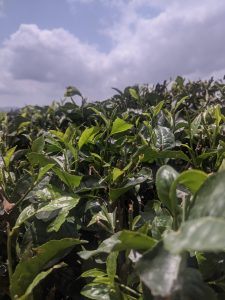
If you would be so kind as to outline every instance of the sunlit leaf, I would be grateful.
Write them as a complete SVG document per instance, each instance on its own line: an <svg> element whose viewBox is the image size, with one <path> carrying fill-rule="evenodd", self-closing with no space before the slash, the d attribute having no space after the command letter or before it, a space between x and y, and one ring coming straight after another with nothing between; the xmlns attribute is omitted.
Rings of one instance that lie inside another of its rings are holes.
<svg viewBox="0 0 225 300"><path fill-rule="evenodd" d="M3 158L6 169L10 168L9 167L10 162L17 147L16 145L15 147L11 148L8 150Z"/></svg>
<svg viewBox="0 0 225 300"><path fill-rule="evenodd" d="M126 131L132 128L133 126L133 125L128 123L122 119L118 117L117 117L115 121L113 122L112 129L110 135L112 135Z"/></svg>

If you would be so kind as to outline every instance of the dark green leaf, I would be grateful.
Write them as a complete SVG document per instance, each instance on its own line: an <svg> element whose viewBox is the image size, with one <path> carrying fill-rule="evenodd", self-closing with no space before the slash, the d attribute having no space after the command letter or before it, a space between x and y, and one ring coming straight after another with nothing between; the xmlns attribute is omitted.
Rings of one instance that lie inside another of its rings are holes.
<svg viewBox="0 0 225 300"><path fill-rule="evenodd" d="M38 274L43 271L46 265L50 263L54 259L60 260L65 255L66 251L76 245L83 243L84 242L76 239L66 238L61 240L52 240L46 243L35 249L36 255L32 257L23 259L19 262L12 277L10 290L13 297L18 297L22 296Z"/></svg>
<svg viewBox="0 0 225 300"><path fill-rule="evenodd" d="M40 137L33 141L31 148L32 152L41 153L44 149L45 144L45 140L43 136Z"/></svg>
<svg viewBox="0 0 225 300"><path fill-rule="evenodd" d="M175 147L175 139L174 135L169 128L161 126L158 126L155 131L157 140L156 143L156 147L160 149L160 150L164 150L171 149Z"/></svg>
<svg viewBox="0 0 225 300"><path fill-rule="evenodd" d="M82 178L82 176L73 175L67 172L62 170L62 169L54 167L53 170L58 177L69 187L72 189L73 189L79 186Z"/></svg>
<svg viewBox="0 0 225 300"><path fill-rule="evenodd" d="M27 154L27 157L29 161L33 166L38 165L42 166L43 167L49 164L56 164L56 161L54 159L50 158L43 154L34 152L30 152L32 153Z"/></svg>
<svg viewBox="0 0 225 300"><path fill-rule="evenodd" d="M176 203L174 203L174 199L171 199L169 193L170 193L170 189L173 183L176 179L178 177L178 173L171 167L168 165L164 165L166 166L162 166L158 171L156 175L156 185L158 196L162 203L166 206L173 212L175 208Z"/></svg>
<svg viewBox="0 0 225 300"><path fill-rule="evenodd" d="M83 251L78 254L84 259L87 259L94 255L96 255L100 253L109 253L113 251L119 251L135 249L136 250L148 250L152 248L157 242L152 238L142 233L124 230L113 235L109 238L102 242L98 248L98 249L90 251Z"/></svg>
<svg viewBox="0 0 225 300"><path fill-rule="evenodd" d="M175 290L173 296L172 300L190 300L188 299L195 300L217 300L217 298L214 291L203 281L201 274L198 270L190 268L187 268L183 270L178 279L177 286L177 290Z"/></svg>
<svg viewBox="0 0 225 300"><path fill-rule="evenodd" d="M51 272L55 270L66 266L66 264L65 263L61 263L56 265L55 265L51 268L46 271L43 271L38 274L34 279L30 285L28 287L26 291L22 296L17 299L19 300L28 300L32 295L32 293L34 289L40 282L41 281L48 276Z"/></svg>
<svg viewBox="0 0 225 300"><path fill-rule="evenodd" d="M145 176L133 179L130 179L130 180L127 184L122 187L118 188L110 188L110 193L109 191L110 199L113 201L117 199L122 195L135 186L147 180L147 177L143 177Z"/></svg>
<svg viewBox="0 0 225 300"><path fill-rule="evenodd" d="M53 200L48 204L41 208L42 209L37 210L36 214L38 218L45 218L45 215L49 216L49 212L53 212L54 211L59 210L58 216L57 216L53 222L48 225L48 232L56 231L57 232L65 221L67 216L68 215L70 210L74 208L79 202L80 198L77 196L72 197L70 196L66 196Z"/></svg>
<svg viewBox="0 0 225 300"><path fill-rule="evenodd" d="M79 90L75 87L74 86L70 86L66 88L66 92L64 94L65 97L71 97L77 95L81 97L82 97L82 95Z"/></svg>
<svg viewBox="0 0 225 300"><path fill-rule="evenodd" d="M139 260L136 265L136 269L140 276L141 281L151 290L152 295L156 296L167 297L171 295L174 288L179 275L180 268L182 259L180 255L174 255L166 251L162 246L161 243L154 248L143 255Z"/></svg>
<svg viewBox="0 0 225 300"><path fill-rule="evenodd" d="M225 171L222 171L214 175L209 176L208 178L201 187L196 194L193 200L193 207L192 207L189 215L189 219L193 219L202 217L206 216L221 217L225 218Z"/></svg>
<svg viewBox="0 0 225 300"><path fill-rule="evenodd" d="M213 252L222 251L225 249L225 237L223 231L225 227L225 220L216 218L208 217L204 217L197 219L188 221L184 223L181 227L178 232L169 232L165 235L164 239L164 243L166 248L173 253L180 253L184 251L209 251Z"/></svg>

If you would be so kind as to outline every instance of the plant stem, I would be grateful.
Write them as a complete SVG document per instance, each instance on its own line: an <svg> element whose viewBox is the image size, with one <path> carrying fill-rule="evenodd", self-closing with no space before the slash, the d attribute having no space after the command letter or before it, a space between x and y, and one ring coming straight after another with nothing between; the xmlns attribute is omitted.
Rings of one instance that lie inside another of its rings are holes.
<svg viewBox="0 0 225 300"><path fill-rule="evenodd" d="M8 222L7 224L7 262L9 278L9 279L11 283L12 273L13 275L12 266L12 239L11 241L12 235L11 236L10 226Z"/></svg>

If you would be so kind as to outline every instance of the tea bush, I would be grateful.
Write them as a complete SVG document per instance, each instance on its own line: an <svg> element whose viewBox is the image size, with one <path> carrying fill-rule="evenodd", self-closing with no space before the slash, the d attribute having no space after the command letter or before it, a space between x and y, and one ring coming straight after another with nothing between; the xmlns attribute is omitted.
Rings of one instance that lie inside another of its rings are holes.
<svg viewBox="0 0 225 300"><path fill-rule="evenodd" d="M0 282L2 299L100 299L104 300L123 299L166 299L178 300L225 299L225 236L223 232L225 225L225 85L222 80L187 82L180 76L172 83L165 82L152 87L146 86L127 87L124 91L116 90L116 95L103 102L88 103L75 87L67 87L64 101L43 107L29 106L7 113L1 113L0 138L1 161L0 176L1 217L0 226ZM82 97L82 106L75 105L74 97Z"/></svg>

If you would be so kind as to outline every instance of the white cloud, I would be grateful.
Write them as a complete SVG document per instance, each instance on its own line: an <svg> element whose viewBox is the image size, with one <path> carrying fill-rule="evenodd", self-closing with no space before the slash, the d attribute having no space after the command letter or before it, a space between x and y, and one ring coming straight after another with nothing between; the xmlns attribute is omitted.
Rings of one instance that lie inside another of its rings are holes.
<svg viewBox="0 0 225 300"><path fill-rule="evenodd" d="M110 52L106 54L91 45L83 43L77 38L62 28L51 30L42 30L35 25L22 25L4 44L0 52L0 105L6 104L10 99L15 99L12 105L32 102L41 104L61 96L66 85L76 85L83 93L91 99L100 99L111 95L111 86L123 88L127 85L138 83L148 83L160 81L179 75L184 75L197 78L208 77L212 75L222 75L225 70L225 49L223 28L225 28L225 2L221 0L185 1L171 0L169 5L167 0L154 0L150 1L144 0L117 1L118 14L117 23L104 30L105 35L114 42ZM141 14L144 7L150 12L150 16ZM151 15L151 9L159 8L157 12ZM110 1L112 6L117 2Z"/></svg>

